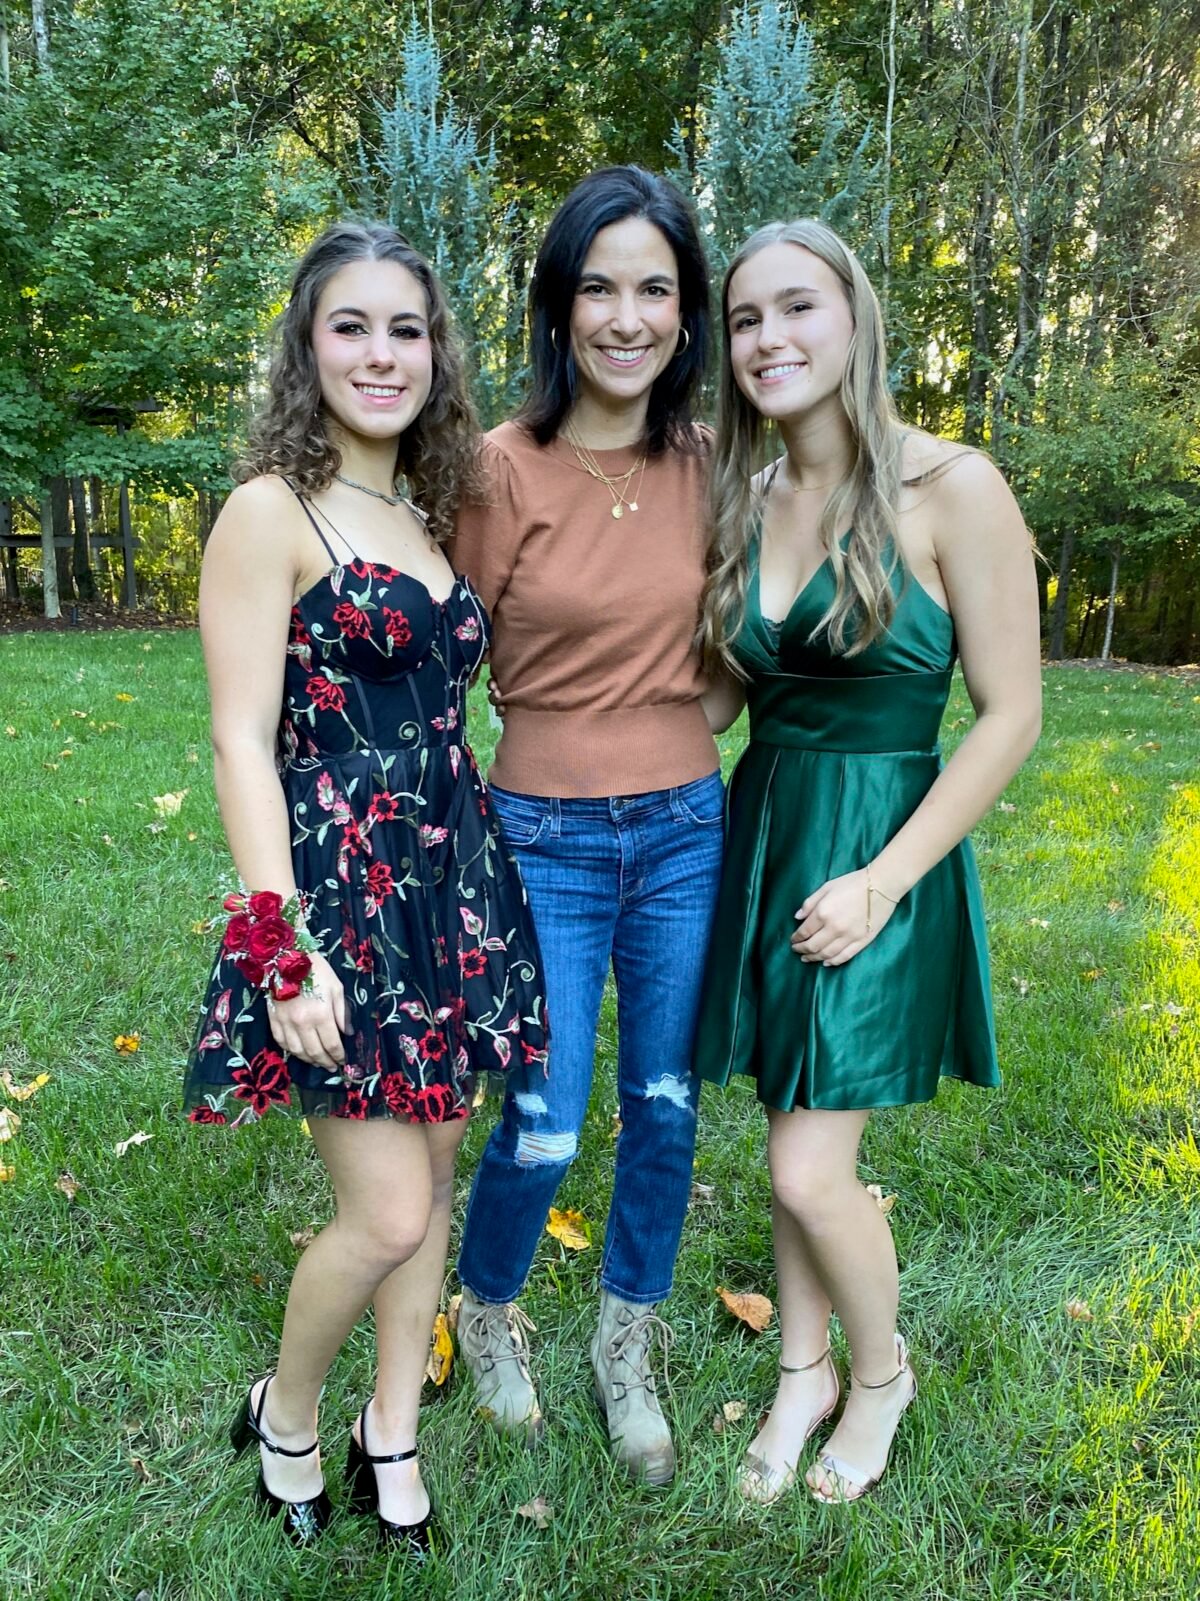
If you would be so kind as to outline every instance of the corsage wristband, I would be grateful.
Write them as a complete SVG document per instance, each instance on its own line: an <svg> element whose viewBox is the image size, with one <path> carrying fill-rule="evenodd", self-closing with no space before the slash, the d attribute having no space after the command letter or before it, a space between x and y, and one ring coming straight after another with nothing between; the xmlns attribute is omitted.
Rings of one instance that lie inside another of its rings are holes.
<svg viewBox="0 0 1200 1601"><path fill-rule="evenodd" d="M226 896L223 905L229 916L224 932L222 952L252 986L264 990L276 1001L288 1000L313 989L311 953L320 947L305 926L301 898L295 894L286 901L274 891L260 891L252 894L232 893Z"/></svg>

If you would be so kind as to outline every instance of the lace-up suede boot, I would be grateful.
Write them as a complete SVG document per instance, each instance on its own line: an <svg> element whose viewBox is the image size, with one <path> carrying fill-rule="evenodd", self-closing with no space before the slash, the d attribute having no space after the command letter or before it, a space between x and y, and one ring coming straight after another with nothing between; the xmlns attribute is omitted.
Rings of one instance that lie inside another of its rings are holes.
<svg viewBox="0 0 1200 1601"><path fill-rule="evenodd" d="M607 1423L614 1458L634 1477L652 1485L669 1484L675 1473L675 1454L670 1430L660 1407L650 1360L655 1337L661 1341L665 1355L674 1335L652 1306L629 1303L602 1289L599 1326L591 1347L597 1401Z"/></svg>
<svg viewBox="0 0 1200 1601"><path fill-rule="evenodd" d="M544 1421L529 1371L525 1330L536 1332L534 1324L515 1303L495 1304L482 1302L464 1285L458 1321L458 1348L474 1380L479 1407L499 1433L522 1433L531 1446L544 1432Z"/></svg>

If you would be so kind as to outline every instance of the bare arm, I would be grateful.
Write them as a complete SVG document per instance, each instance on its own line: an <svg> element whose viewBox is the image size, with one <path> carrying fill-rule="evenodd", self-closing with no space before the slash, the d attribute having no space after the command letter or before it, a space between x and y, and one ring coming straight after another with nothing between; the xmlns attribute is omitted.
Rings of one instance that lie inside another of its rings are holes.
<svg viewBox="0 0 1200 1601"><path fill-rule="evenodd" d="M238 874L249 891L275 890L286 898L295 892L286 806L275 764L275 740L279 722L290 611L299 572L299 554L290 519L281 515L273 483L264 479L239 487L229 498L216 523L205 552L200 584L199 619L210 692L215 783L222 820Z"/></svg>
<svg viewBox="0 0 1200 1601"><path fill-rule="evenodd" d="M723 733L736 721L746 703L746 688L744 683L724 674L719 678L711 681L701 697L701 701L712 733L716 735Z"/></svg>
<svg viewBox="0 0 1200 1601"><path fill-rule="evenodd" d="M287 899L296 892L285 798L275 764L275 741L280 715L290 614L301 569L301 545L292 493L281 481L263 478L241 486L228 498L205 550L200 589L200 626L210 690L215 784L223 824L238 874L248 891L274 890ZM313 955L315 991L268 1005L273 1036L284 1051L332 1069L344 1060L345 1013L342 986L322 955Z"/></svg>
<svg viewBox="0 0 1200 1601"><path fill-rule="evenodd" d="M807 898L797 913L799 925L791 944L805 960L840 965L866 946L887 922L897 901L962 840L999 797L1036 742L1042 724L1038 602L1030 539L1012 496L999 472L984 457L971 455L958 462L935 484L936 556L953 615L967 688L976 712L976 722L910 818L869 865L870 885L881 893L868 895L868 866L828 882Z"/></svg>

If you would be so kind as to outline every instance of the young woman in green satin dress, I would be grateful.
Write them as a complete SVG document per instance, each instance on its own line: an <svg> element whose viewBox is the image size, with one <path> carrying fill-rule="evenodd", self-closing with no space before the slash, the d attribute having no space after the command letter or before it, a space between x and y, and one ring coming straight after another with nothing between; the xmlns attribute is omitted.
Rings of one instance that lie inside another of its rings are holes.
<svg viewBox="0 0 1200 1601"><path fill-rule="evenodd" d="M898 1270L889 1226L857 1175L857 1152L871 1109L931 1099L943 1075L982 1085L998 1084L983 910L967 832L992 806L1035 743L1041 722L1038 608L1031 542L1010 491L987 457L902 425L887 394L882 313L861 265L838 235L810 219L760 229L734 260L723 289L724 352L703 644L715 686L707 702L715 729L727 727L748 699L751 739L730 786L728 847L697 1043L699 1073L718 1083L749 1073L766 1108L782 1349L777 1398L745 1461L739 1487L750 1500L773 1502L796 1478L805 1441L837 1407L840 1384L829 1353L829 1316L836 1311L851 1349L851 1381L841 1418L805 1478L820 1502L856 1500L882 1476L899 1419L917 1387L897 1325ZM936 741L957 657L977 716L973 727L943 768ZM754 477L772 423L785 453Z"/></svg>

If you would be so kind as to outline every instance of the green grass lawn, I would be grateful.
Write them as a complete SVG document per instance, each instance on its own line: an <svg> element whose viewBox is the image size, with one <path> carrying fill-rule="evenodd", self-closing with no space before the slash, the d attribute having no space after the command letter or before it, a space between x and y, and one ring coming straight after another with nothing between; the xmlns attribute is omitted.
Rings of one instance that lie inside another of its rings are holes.
<svg viewBox="0 0 1200 1601"><path fill-rule="evenodd" d="M716 1300L716 1285L773 1292L762 1121L751 1093L705 1089L696 1176L706 1191L689 1215L672 1303L671 1404L682 1469L667 1491L632 1488L610 1471L587 1365L599 1248L571 1254L546 1237L523 1304L537 1323L536 1371L552 1427L537 1453L497 1440L475 1413L467 1383L430 1393L420 1436L426 1475L453 1542L422 1574L378 1551L369 1522L341 1517L319 1548L297 1553L249 1509L250 1463L230 1460L224 1428L248 1381L271 1363L297 1248L288 1236L327 1217L329 1197L310 1141L284 1116L233 1136L189 1127L177 1111L181 1066L211 957L211 938L195 931L230 872L213 801L199 643L192 633L0 637L0 1062L18 1086L51 1075L33 1098L0 1102L22 1121L0 1155L11 1175L0 1187L0 1597L250 1601L406 1595L453 1598L826 1598L830 1601L1195 1597L1200 1566L1200 1157L1195 1136L1200 1070L1200 683L1129 673L1047 670L1043 743L976 838L989 910L1004 1089L988 1094L949 1084L931 1105L877 1115L867 1137L866 1175L897 1198L891 1217L903 1270L902 1315L922 1384L883 1488L858 1509L821 1509L797 1494L769 1512L748 1511L730 1493L738 1459L771 1392L779 1338L737 1326ZM580 1155L559 1196L602 1233L612 1162L614 1016L605 1006L597 1087ZM340 1470L345 1430L371 1386L372 1339L365 1321L331 1371L322 1415L331 1480ZM460 1164L463 1193L492 1114L477 1118ZM970 712L960 687L947 714L947 742L956 740ZM517 1511L540 1493L555 1511L542 1531ZM713 1417L731 1399L747 1402L746 1418L716 1433ZM493 737L477 703L473 726L481 759ZM178 814L160 818L153 797L183 792ZM141 1049L120 1056L113 1039L136 1031ZM744 736L739 728L722 741L730 766ZM117 1157L115 1144L141 1131L151 1137ZM80 1185L73 1201L55 1185L65 1171Z"/></svg>

